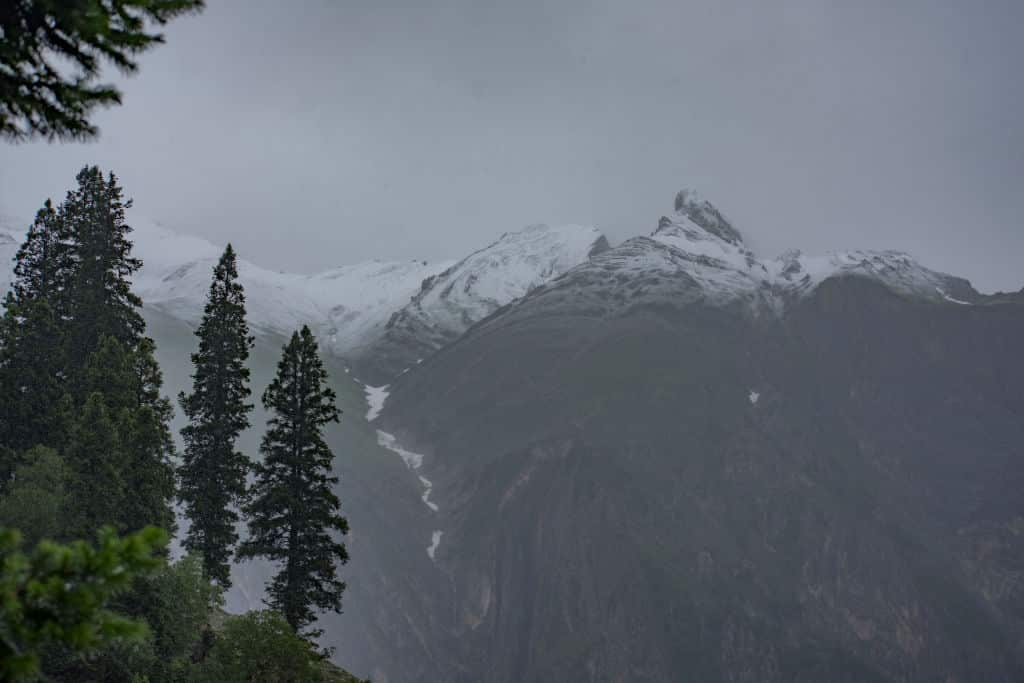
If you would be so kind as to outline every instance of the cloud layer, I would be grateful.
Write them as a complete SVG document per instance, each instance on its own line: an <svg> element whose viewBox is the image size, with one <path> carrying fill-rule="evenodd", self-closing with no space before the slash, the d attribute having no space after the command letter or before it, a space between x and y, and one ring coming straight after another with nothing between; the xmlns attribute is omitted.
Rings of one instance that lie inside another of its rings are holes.
<svg viewBox="0 0 1024 683"><path fill-rule="evenodd" d="M30 215L47 196L61 196L83 163L98 163L119 173L142 214L218 242L230 240L251 260L271 267L307 271L376 257L437 259L460 255L504 232L534 222L595 224L616 240L652 230L680 187L695 186L727 212L757 250L768 257L794 245L809 251L848 247L906 249L934 268L965 274L983 289L1019 289L1024 283L1024 115L1024 80L1016 73L1024 57L1016 32L1024 19L1024 6L1012 0L971 3L901 2L712 2L577 0L542 2L314 0L303 3L212 0L204 14L179 20L168 28L167 45L144 57L140 74L124 82L125 106L101 114L102 140L91 145L32 144L0 147L0 207L7 214Z"/></svg>

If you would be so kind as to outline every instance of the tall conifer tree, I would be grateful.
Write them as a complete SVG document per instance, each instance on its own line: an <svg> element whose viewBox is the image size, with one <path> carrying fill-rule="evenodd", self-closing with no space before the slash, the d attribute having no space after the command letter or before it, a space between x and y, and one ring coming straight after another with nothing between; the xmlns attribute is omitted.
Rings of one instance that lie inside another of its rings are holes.
<svg viewBox="0 0 1024 683"><path fill-rule="evenodd" d="M15 454L40 444L59 446L58 409L63 391L64 356L63 351L64 319L62 314L65 292L72 268L67 232L58 212L48 200L40 210L16 256L12 290L5 295L3 316L0 320L0 452L0 488L15 464Z"/></svg>
<svg viewBox="0 0 1024 683"><path fill-rule="evenodd" d="M294 334L284 349L274 380L263 394L262 403L272 414L261 447L263 462L256 465L257 478L246 510L251 537L242 544L239 555L243 557L263 556L280 563L281 568L268 587L270 605L282 613L290 625L298 631L314 621L316 609L340 611L344 583L337 578L337 565L348 561L347 549L336 537L348 533L348 522L340 513L340 501L331 489L338 479L331 475L333 456L323 436L323 427L339 419L335 393L326 385L327 375L318 353L316 340L306 326Z"/></svg>
<svg viewBox="0 0 1024 683"><path fill-rule="evenodd" d="M185 445L180 476L180 495L192 524L183 542L186 548L201 555L206 574L226 589L230 584L230 561L238 539L236 527L239 517L237 510L246 492L246 477L252 465L248 457L236 449L237 437L250 425L248 415L254 406L248 402L250 372L246 364L253 341L246 322L244 289L238 281L236 254L229 243L215 268L202 320L196 332L199 342L199 351L191 356L194 367L192 394L180 394L179 401L189 421L181 432Z"/></svg>
<svg viewBox="0 0 1024 683"><path fill-rule="evenodd" d="M74 274L68 293L69 314L74 321L68 338L69 355L74 369L83 367L89 354L98 348L102 337L110 336L119 342L126 351L135 351L142 338L145 325L139 310L143 302L131 290L130 277L142 267L142 261L131 255L132 243L128 237L132 230L125 220L125 210L131 206L131 201L124 199L122 190L112 172L106 179L98 168L86 166L76 177L79 186L68 194L62 208L63 218L72 237L72 254L74 262Z"/></svg>
<svg viewBox="0 0 1024 683"><path fill-rule="evenodd" d="M71 415L78 424L67 427L73 438L66 451L69 468L87 479L97 459L106 458L103 468L116 470L117 477L109 493L112 499L87 515L93 522L113 524L126 531L153 525L172 530L175 522L171 505L174 496L173 443L168 424L173 411L170 402L160 395L162 378L155 356L155 344L144 336L145 324L140 312L141 301L131 290L131 277L143 263L132 255L131 228L126 222L125 211L131 206L113 173L105 177L96 166L87 166L76 175L77 188L69 193L57 213L66 236L70 272L61 298L66 389L73 400L63 405L83 406ZM109 423L108 434L96 434L92 422L101 418ZM99 450L108 447L106 456Z"/></svg>

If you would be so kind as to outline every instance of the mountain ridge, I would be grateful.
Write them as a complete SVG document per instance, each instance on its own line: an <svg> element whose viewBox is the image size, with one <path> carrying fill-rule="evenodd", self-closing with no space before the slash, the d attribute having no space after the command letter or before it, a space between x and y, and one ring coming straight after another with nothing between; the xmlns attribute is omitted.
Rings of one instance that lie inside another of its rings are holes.
<svg viewBox="0 0 1024 683"><path fill-rule="evenodd" d="M663 287L667 293L728 306L740 302L756 314L777 313L833 277L858 276L873 279L902 294L943 303L976 304L1013 297L1018 293L980 294L967 279L929 269L904 252L888 250L838 250L814 256L794 248L773 259L763 259L746 246L741 233L717 207L693 190L683 189L674 198L674 215L662 217L650 235L633 237L613 246L596 228L572 225L550 227L540 223L507 233L461 259L436 262L371 260L307 275L274 271L241 259L241 278L251 290L251 324L258 330L282 334L305 322L320 329L325 345L338 356L350 357L378 380L387 379L451 341L496 310L533 293L540 294L565 277L591 279L599 272L614 273L616 278L647 274L646 292ZM175 232L134 212L129 218L137 251L145 263L134 284L147 304L193 323L200 317L209 273L222 248L204 239ZM0 258L13 256L20 241L19 221L4 215L0 221ZM664 284L673 277L690 286L688 293ZM0 286L8 286L11 270L6 268ZM395 358L382 363L380 357L390 355Z"/></svg>
<svg viewBox="0 0 1024 683"><path fill-rule="evenodd" d="M468 329L497 310L522 298L538 287L610 248L606 237L593 227L570 225L551 227L544 224L534 224L520 231L506 232L489 245L470 254L442 272L425 279L421 288L406 305L395 312L388 321L384 334L357 359L356 366L360 374L370 381L386 381L456 339Z"/></svg>

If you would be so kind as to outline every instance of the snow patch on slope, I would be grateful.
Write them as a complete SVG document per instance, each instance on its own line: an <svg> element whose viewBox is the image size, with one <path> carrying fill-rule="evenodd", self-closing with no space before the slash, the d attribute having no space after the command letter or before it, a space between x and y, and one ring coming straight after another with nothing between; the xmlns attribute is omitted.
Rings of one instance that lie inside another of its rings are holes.
<svg viewBox="0 0 1024 683"><path fill-rule="evenodd" d="M369 422L374 420L380 413L389 395L389 385L385 385L377 387L363 384L368 405L368 409L366 415L366 420Z"/></svg>
<svg viewBox="0 0 1024 683"><path fill-rule="evenodd" d="M936 287L936 291L947 301L958 304L965 305L971 305L970 302L957 299L950 296L940 287Z"/></svg>
<svg viewBox="0 0 1024 683"><path fill-rule="evenodd" d="M439 511L439 507L436 504L429 500L430 494L432 490L432 482L420 474L419 479L424 486L424 492L421 497L422 501L432 510L435 512Z"/></svg>
<svg viewBox="0 0 1024 683"><path fill-rule="evenodd" d="M410 470L417 474L419 480L423 487L421 499L428 508L435 512L439 512L439 507L429 499L433 486L431 481L418 472L422 466L424 456L404 448L399 445L396 438L393 434L378 429L376 432L379 445L399 455ZM433 560L443 532L439 530L435 530L432 535L432 540L427 549L428 556Z"/></svg>
<svg viewBox="0 0 1024 683"><path fill-rule="evenodd" d="M431 544L427 547L427 553L430 559L434 561L436 552L444 532L440 530L435 530L432 534Z"/></svg>
<svg viewBox="0 0 1024 683"><path fill-rule="evenodd" d="M392 434L378 429L376 432L379 445L398 454L409 468L414 471L418 470L422 465L423 455L405 449L398 445L396 437ZM421 478L427 488L432 486L430 481Z"/></svg>

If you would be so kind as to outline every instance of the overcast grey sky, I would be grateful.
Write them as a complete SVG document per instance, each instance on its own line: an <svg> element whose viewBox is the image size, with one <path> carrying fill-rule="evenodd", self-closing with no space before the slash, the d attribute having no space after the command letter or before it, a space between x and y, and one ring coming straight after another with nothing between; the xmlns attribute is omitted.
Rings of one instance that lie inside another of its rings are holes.
<svg viewBox="0 0 1024 683"><path fill-rule="evenodd" d="M509 230L534 222L595 224L616 241L652 230L680 187L696 187L732 218L756 251L768 257L794 245L811 252L840 247L906 249L930 266L970 276L981 289L1019 289L1024 283L1024 6L1020 0L821 1L431 0L274 1L210 0L204 14L178 20L167 29L167 44L144 57L140 73L125 83L125 105L99 115L102 139L90 144L0 146L0 212L29 217L47 195L61 196L84 163L95 163L119 173L139 212L180 230L221 242L231 240L248 259L275 268L307 271L372 258L439 258L459 256Z"/></svg>

